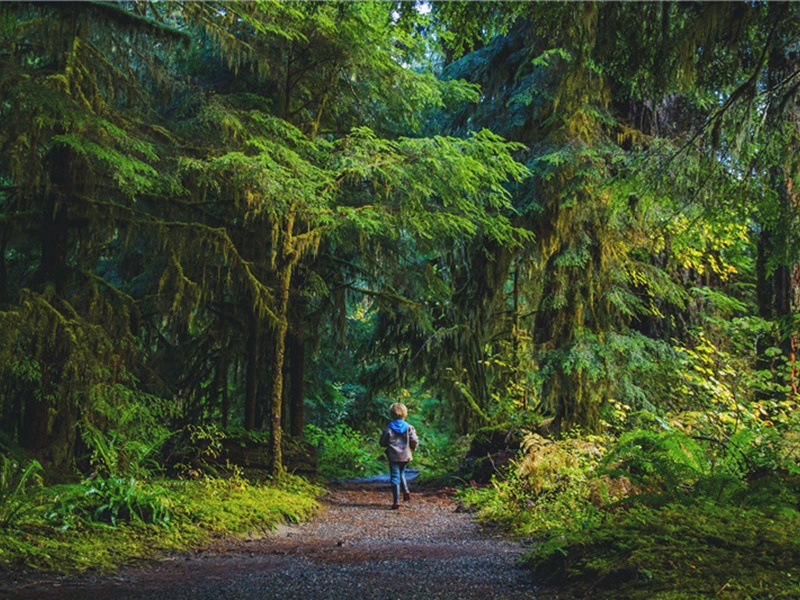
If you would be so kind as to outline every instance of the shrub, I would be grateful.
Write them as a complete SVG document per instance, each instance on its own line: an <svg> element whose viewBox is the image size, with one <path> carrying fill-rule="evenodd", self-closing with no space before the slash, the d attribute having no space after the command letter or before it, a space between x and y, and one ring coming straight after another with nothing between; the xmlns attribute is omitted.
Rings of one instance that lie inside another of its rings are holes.
<svg viewBox="0 0 800 600"><path fill-rule="evenodd" d="M158 524L166 527L171 519L166 490L131 478L112 477L108 478L98 477L80 484L64 485L55 487L52 507L46 516L49 520L63 529L74 527L77 523L90 524L106 524L114 527L123 523Z"/></svg>
<svg viewBox="0 0 800 600"><path fill-rule="evenodd" d="M633 506L630 510L608 512L595 528L562 531L543 540L526 559L537 580L570 584L577 596L624 598L645 600L691 598L796 598L800 593L800 545L795 533L800 527L800 517L796 514L773 518L760 511L704 503L691 506L672 504L661 507Z"/></svg>
<svg viewBox="0 0 800 600"><path fill-rule="evenodd" d="M465 498L479 508L479 517L496 521L538 540L527 560L539 580L571 586L592 597L659 598L712 598L724 591L727 598L796 597L800 592L800 546L795 537L800 525L800 478L796 467L793 428L788 426L744 429L724 439L694 437L677 430L634 430L623 435L605 451L603 438L592 444L576 439L553 441L529 435L511 476L487 489L467 491Z"/></svg>
<svg viewBox="0 0 800 600"><path fill-rule="evenodd" d="M586 527L597 518L596 498L609 496L609 492L601 493L602 480L595 475L601 456L602 438L591 438L586 441L574 438L552 441L535 434L530 434L524 439L519 458L505 480L495 480L490 488L465 490L462 497L465 502L478 508L478 517L503 524L520 534L539 535L551 530L572 526Z"/></svg>
<svg viewBox="0 0 800 600"><path fill-rule="evenodd" d="M452 435L429 429L425 433L417 452L415 452L413 466L420 469L420 481L424 482L439 481L443 480L457 472L469 445L469 439L465 437L454 438Z"/></svg>
<svg viewBox="0 0 800 600"><path fill-rule="evenodd" d="M202 547L223 535L241 535L270 530L287 521L295 522L311 517L319 506L316 500L324 491L301 478L285 474L268 482L255 484L236 474L225 479L205 477L191 480L163 480L157 486L140 482L89 481L79 485L61 485L51 491L51 509L40 513L50 519L30 518L15 529L0 528L0 572L15 572L21 567L69 575L87 571L108 572L132 559L157 557L164 554ZM136 503L132 502L134 516L124 527L122 515L129 510L120 499L125 491L139 495L138 509L142 509L143 496L150 495L157 511L161 505L169 508L169 528L143 524L142 521L154 521L136 510ZM118 527L110 526L110 515L116 511ZM113 494L107 493L113 485L122 488ZM117 506L99 510L105 503ZM90 488L97 488L99 492L89 493Z"/></svg>
<svg viewBox="0 0 800 600"><path fill-rule="evenodd" d="M309 443L318 447L319 465L319 472L326 477L334 479L371 475L380 471L383 467L378 448L374 441L344 424L325 429L310 425L306 426L305 437Z"/></svg>
<svg viewBox="0 0 800 600"><path fill-rule="evenodd" d="M659 495L664 493L671 498L678 494L685 494L694 483L711 473L711 460L705 449L689 436L679 431L667 431L653 432L645 430L635 430L622 435L602 463L606 472L612 476L623 476L631 480L637 487L640 493Z"/></svg>
<svg viewBox="0 0 800 600"><path fill-rule="evenodd" d="M79 424L80 435L90 452L88 459L92 469L103 477L132 477L142 479L161 469L157 455L171 434L166 425L175 414L175 405L161 398L130 389L129 385L109 385L101 384L92 387L88 392L88 401ZM135 377L124 371L120 376L126 384L135 384Z"/></svg>
<svg viewBox="0 0 800 600"><path fill-rule="evenodd" d="M22 466L20 462L4 455L0 455L0 527L7 528L12 526L37 509L41 504L40 499L42 467L37 461L33 460Z"/></svg>

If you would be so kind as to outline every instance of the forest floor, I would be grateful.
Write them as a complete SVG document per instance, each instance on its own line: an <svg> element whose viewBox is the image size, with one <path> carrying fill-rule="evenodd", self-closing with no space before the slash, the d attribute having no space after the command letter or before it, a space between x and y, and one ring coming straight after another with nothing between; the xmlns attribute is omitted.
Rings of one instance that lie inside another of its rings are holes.
<svg viewBox="0 0 800 600"><path fill-rule="evenodd" d="M527 550L520 544L474 522L446 489L412 492L411 502L403 502L400 510L390 511L390 492L386 483L357 482L329 484L320 515L305 524L284 526L269 535L220 540L212 546L123 569L112 576L86 576L64 579L18 581L10 586L0 585L0 596L12 599L148 599L282 599L417 599L441 598L464 599L555 599L569 597L538 589L518 560Z"/></svg>

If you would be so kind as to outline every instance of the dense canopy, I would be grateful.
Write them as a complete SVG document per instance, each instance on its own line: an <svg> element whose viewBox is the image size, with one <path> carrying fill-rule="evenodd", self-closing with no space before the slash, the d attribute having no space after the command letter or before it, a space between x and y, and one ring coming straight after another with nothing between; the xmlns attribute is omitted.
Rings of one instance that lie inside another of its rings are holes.
<svg viewBox="0 0 800 600"><path fill-rule="evenodd" d="M60 466L75 466L77 446L121 428L126 420L166 428L211 424L270 430L276 468L280 465L281 431L302 435L304 402L342 384L368 420L377 414L376 400L415 385L446 402L458 433L512 418L555 418L556 431L576 426L599 431L615 403L658 412L731 401L707 388L676 396L702 342L741 364L747 384L719 381L741 400L779 402L794 395L795 317L798 291L795 129L797 12L793 4L629 4L153 3L13 3L2 6L3 65L0 152L2 375L0 402L7 439Z"/></svg>
<svg viewBox="0 0 800 600"><path fill-rule="evenodd" d="M417 412L442 456L453 441L491 427L535 431L555 440L590 434L620 437L633 430L670 430L726 446L745 429L760 441L768 430L794 440L800 283L798 178L800 5L794 3L448 2L9 2L0 9L0 449L39 459L56 480L97 471L137 475L175 467L184 440L248 439L266 446L270 471L280 473L303 449L340 431L369 442L392 400L406 400Z"/></svg>

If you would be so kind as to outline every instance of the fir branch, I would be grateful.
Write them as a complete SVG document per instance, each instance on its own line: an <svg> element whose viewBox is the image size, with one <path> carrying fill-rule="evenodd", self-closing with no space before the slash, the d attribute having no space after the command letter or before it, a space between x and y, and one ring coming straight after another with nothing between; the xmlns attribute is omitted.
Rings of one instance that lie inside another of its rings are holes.
<svg viewBox="0 0 800 600"><path fill-rule="evenodd" d="M127 294L98 275L82 269L74 268L72 272L81 276L82 276L88 280L98 283L125 303L131 306L136 306L137 302L134 298Z"/></svg>
<svg viewBox="0 0 800 600"><path fill-rule="evenodd" d="M342 287L361 294L372 297L389 300L398 305L419 306L419 303L403 296L394 291L390 291L372 290L355 286L355 285L342 282Z"/></svg>
<svg viewBox="0 0 800 600"><path fill-rule="evenodd" d="M116 3L96 0L86 4L85 10L92 10L125 27L130 27L166 38L173 38L187 45L191 44L191 37L188 32L143 15L138 15L125 9ZM54 2L49 5L60 10L74 11L79 4Z"/></svg>

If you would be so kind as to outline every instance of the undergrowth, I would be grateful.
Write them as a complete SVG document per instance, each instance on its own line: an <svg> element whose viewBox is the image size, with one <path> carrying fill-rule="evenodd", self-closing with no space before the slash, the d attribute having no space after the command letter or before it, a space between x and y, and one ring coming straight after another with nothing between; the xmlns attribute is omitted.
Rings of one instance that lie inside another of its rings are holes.
<svg viewBox="0 0 800 600"><path fill-rule="evenodd" d="M418 449L414 454L414 459L411 465L419 470L418 482L422 484L451 484L454 476L469 448L469 438L465 436L456 437L449 432L438 431L432 429L427 429Z"/></svg>
<svg viewBox="0 0 800 600"><path fill-rule="evenodd" d="M300 478L286 475L279 480L263 483L253 483L235 474L229 478L206 478L194 480L148 483L126 480L111 482L111 489L98 489L109 482L90 481L80 484L41 489L43 501L13 523L0 529L0 572L23 568L66 574L95 570L106 571L134 560L205 545L214 537L268 532L284 521L296 522L309 518L319 508L316 499L322 490Z"/></svg>
<svg viewBox="0 0 800 600"><path fill-rule="evenodd" d="M526 560L540 582L575 584L592 597L616 597L634 599L734 598L739 599L800 598L800 540L796 537L800 527L800 514L793 512L774 514L761 510L704 503L695 505L671 504L656 507L636 505L624 510L607 512L595 527L584 529L570 528L545 536Z"/></svg>
<svg viewBox="0 0 800 600"><path fill-rule="evenodd" d="M595 598L730 598L743 599L800 597L800 478L797 424L750 421L731 435L703 428L696 422L690 425L684 414L682 422L660 420L658 429L634 429L618 437L575 437L554 441L530 434L517 461L504 478L496 478L491 486L463 491L463 501L476 507L479 519L497 522L516 534L530 539L534 549L526 560L536 579Z"/></svg>
<svg viewBox="0 0 800 600"><path fill-rule="evenodd" d="M308 443L318 448L318 469L320 474L329 479L339 479L369 476L385 470L385 462L382 458L382 452L375 439L369 438L363 434L344 424L323 428L312 425L307 425L305 431L305 438Z"/></svg>

